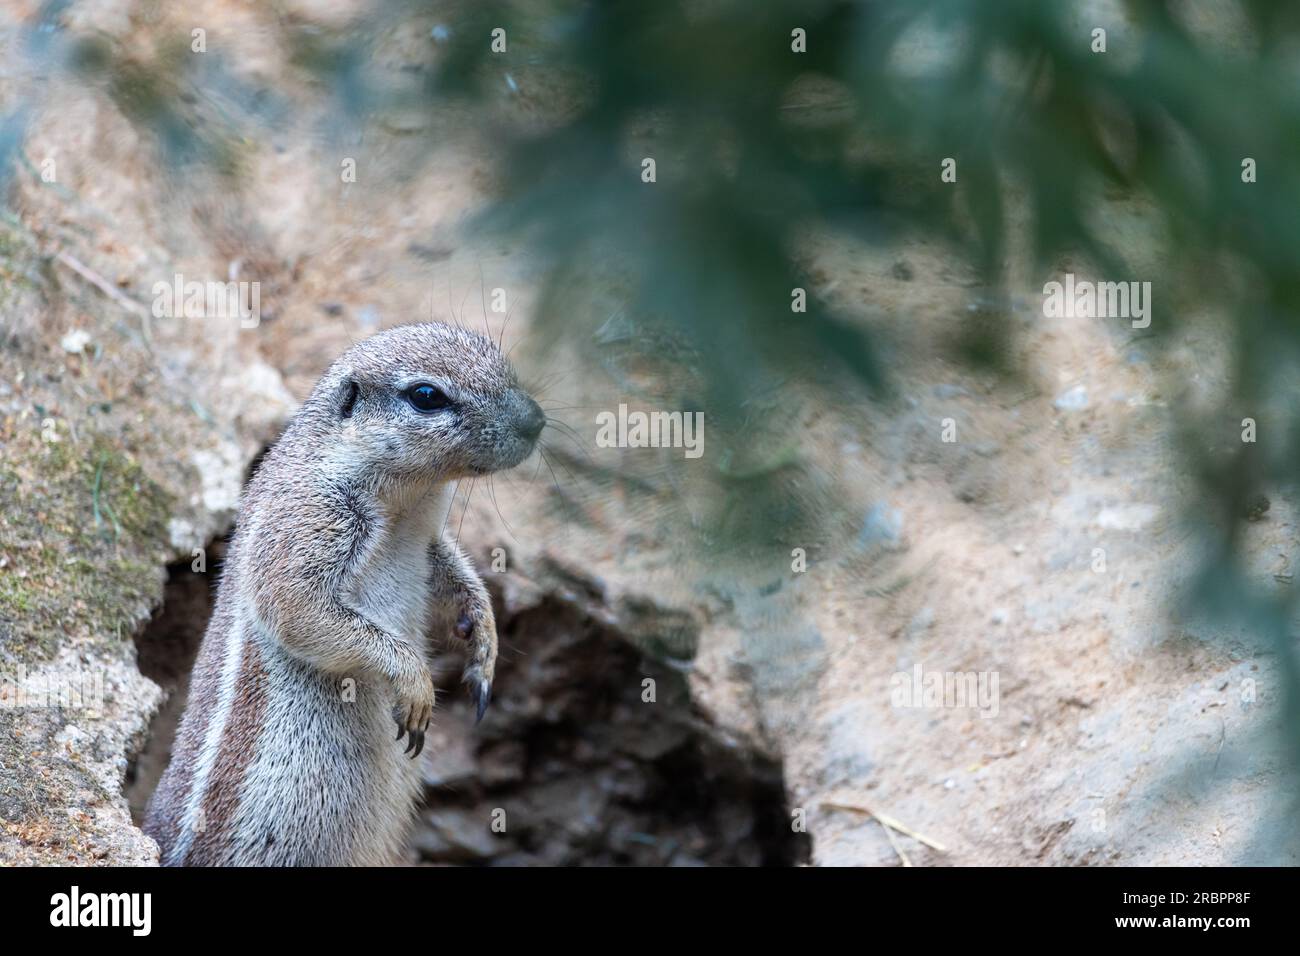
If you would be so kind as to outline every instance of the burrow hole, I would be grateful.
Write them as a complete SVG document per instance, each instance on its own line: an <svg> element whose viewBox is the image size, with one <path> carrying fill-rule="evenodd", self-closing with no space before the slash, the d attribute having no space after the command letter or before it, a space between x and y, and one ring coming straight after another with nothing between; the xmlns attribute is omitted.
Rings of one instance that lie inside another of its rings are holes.
<svg viewBox="0 0 1300 956"><path fill-rule="evenodd" d="M809 837L792 831L781 766L764 755L725 739L691 701L682 671L644 656L630 643L556 598L507 617L495 592L501 644L493 704L483 723L475 727L467 698L457 679L462 660L452 652L434 662L440 681L437 716L424 753L425 803L407 849L408 862L421 864L548 865L615 864L658 865L794 865L810 858ZM207 548L207 572L194 573L188 560L169 566L164 603L136 639L140 671L166 689L168 698L154 719L146 742L127 770L127 796L137 825L170 756L172 742L185 705L190 671L211 611L225 543L219 538ZM642 701L643 682L648 677L656 680L656 703ZM506 821L505 833L492 832L490 823L503 809Z"/></svg>

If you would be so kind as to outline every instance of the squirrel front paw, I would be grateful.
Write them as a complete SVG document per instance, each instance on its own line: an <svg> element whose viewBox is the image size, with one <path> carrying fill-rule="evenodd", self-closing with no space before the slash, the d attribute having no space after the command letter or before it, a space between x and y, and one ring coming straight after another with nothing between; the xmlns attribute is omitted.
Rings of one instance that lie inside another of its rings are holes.
<svg viewBox="0 0 1300 956"><path fill-rule="evenodd" d="M435 689L429 669L421 664L400 673L392 682L396 700L392 715L398 727L396 740L400 741L404 735L409 735L405 752L415 759L422 751L425 740L425 733L431 721L435 700Z"/></svg>
<svg viewBox="0 0 1300 956"><path fill-rule="evenodd" d="M456 634L468 643L470 658L462 677L476 705L476 722L481 721L490 701L497 653L497 635L494 616L489 604L464 609L457 618Z"/></svg>

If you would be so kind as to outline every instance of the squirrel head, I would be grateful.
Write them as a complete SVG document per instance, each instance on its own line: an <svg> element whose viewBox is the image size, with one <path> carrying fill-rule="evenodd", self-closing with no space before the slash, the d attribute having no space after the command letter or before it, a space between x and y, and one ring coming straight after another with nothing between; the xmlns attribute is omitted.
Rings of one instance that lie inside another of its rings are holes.
<svg viewBox="0 0 1300 956"><path fill-rule="evenodd" d="M519 384L513 369L495 344L482 335L460 328L437 324L415 324L382 330L353 346L331 365L304 406L313 424L325 427L324 441L336 436L344 452L365 470L390 476L445 480L482 475L516 466L531 453L547 419L542 409Z"/></svg>

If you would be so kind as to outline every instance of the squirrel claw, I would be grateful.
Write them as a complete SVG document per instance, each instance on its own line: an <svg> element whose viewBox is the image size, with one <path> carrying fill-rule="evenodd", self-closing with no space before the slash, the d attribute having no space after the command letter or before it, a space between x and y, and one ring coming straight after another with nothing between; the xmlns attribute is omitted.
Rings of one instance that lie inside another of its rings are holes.
<svg viewBox="0 0 1300 956"><path fill-rule="evenodd" d="M425 735L424 731L418 730L412 730L409 735L409 744L404 753L409 754L412 760L419 756L423 749L425 739Z"/></svg>
<svg viewBox="0 0 1300 956"><path fill-rule="evenodd" d="M427 670L423 675L424 681L414 681L415 689L403 689L397 691L398 700L391 712L392 719L397 723L398 731L395 740L400 743L404 735L410 735L404 752L414 757L419 755L423 748L425 732L431 723L435 692Z"/></svg>
<svg viewBox="0 0 1300 956"><path fill-rule="evenodd" d="M404 735L408 735L408 743L403 752L413 759L419 756L423 749L425 741L425 735L429 722L427 721L422 729L409 729L398 719L398 733L395 740L400 741Z"/></svg>
<svg viewBox="0 0 1300 956"><path fill-rule="evenodd" d="M471 695L476 703L476 724L481 721L491 700L491 683L486 679L481 679L476 686L471 686Z"/></svg>
<svg viewBox="0 0 1300 956"><path fill-rule="evenodd" d="M454 633L465 639L468 645L469 659L462 678L476 707L476 724L481 721L491 700L491 692L497 654L497 639L496 628L490 605L483 602L459 613Z"/></svg>

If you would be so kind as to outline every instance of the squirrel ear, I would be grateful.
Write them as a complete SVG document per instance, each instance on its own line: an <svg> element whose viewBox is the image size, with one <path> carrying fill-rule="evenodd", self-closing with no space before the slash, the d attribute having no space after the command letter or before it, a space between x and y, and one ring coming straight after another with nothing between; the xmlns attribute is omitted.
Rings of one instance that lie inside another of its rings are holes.
<svg viewBox="0 0 1300 956"><path fill-rule="evenodd" d="M352 416L354 407L359 395L359 387L355 380L349 376L343 382L339 390L339 414L341 419L346 420Z"/></svg>

